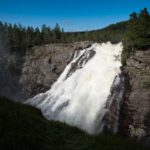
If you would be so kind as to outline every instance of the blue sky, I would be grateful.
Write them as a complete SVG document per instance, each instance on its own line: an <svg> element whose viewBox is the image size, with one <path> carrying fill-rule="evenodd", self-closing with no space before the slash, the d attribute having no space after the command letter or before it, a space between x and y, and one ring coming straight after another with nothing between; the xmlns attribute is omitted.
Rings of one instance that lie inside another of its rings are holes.
<svg viewBox="0 0 150 150"><path fill-rule="evenodd" d="M43 24L50 25L52 28L58 22L62 28L63 27L65 31L76 31L96 29L101 28L110 24L113 23L128 19L129 14L134 11L139 12L142 8L147 7L150 12L150 0L0 0L0 20L13 23L20 23L25 26L30 25L35 27L38 26L40 27Z"/></svg>

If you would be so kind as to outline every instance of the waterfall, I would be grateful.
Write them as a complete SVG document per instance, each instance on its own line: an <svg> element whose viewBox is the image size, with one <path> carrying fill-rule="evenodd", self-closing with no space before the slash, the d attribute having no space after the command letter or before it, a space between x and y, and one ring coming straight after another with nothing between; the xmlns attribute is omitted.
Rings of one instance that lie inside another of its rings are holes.
<svg viewBox="0 0 150 150"><path fill-rule="evenodd" d="M72 59L58 79L52 86L51 89L44 93L41 93L30 99L28 99L26 103L34 106L40 109L45 117L50 120L56 120L64 122L70 125L78 127L91 134L102 132L104 130L110 130L113 132L117 132L118 120L120 106L120 102L122 98L123 88L122 84L124 79L121 76L121 71L120 69L121 65L121 61L122 43L114 44L108 42L103 44L93 43L90 47L80 50L76 50L73 55Z"/></svg>

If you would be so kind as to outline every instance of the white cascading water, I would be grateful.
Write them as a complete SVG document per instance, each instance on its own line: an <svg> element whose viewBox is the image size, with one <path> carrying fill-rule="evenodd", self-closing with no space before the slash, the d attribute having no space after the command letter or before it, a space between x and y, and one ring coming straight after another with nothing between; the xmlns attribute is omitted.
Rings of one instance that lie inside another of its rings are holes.
<svg viewBox="0 0 150 150"><path fill-rule="evenodd" d="M50 120L56 120L64 122L70 125L78 127L89 133L94 133L101 132L104 126L103 119L111 104L114 99L109 97L114 94L111 93L113 84L120 84L120 80L119 76L121 72L120 67L121 67L121 63L120 59L122 50L122 43L116 44L112 44L108 41L107 43L99 44L96 43L85 49L81 50L76 50L73 56L72 61L68 64L63 72L58 79L53 85L50 90L44 93L39 94L32 98L26 101L26 103L34 106L40 109L45 117ZM107 106L109 102L109 107Z"/></svg>

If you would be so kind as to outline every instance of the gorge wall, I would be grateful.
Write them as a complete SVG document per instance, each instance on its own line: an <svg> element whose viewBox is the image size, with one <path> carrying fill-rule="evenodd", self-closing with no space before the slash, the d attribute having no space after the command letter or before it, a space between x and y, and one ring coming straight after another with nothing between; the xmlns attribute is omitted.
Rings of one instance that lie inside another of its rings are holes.
<svg viewBox="0 0 150 150"><path fill-rule="evenodd" d="M145 144L150 145L150 94L150 50L145 50L147 51L138 51L132 56L127 60L127 64L124 68L125 81L125 88L126 90L124 94L124 98L121 111L122 116L120 121L121 129L120 131L124 134L133 137L135 137L144 142Z"/></svg>
<svg viewBox="0 0 150 150"><path fill-rule="evenodd" d="M38 46L31 49L27 51L26 55L21 57L17 54L10 54L4 47L0 47L0 80L1 78L0 87L0 96L4 96L20 101L32 97L38 93L47 91L51 86L57 79L68 63L71 59L72 54L74 50L79 49L83 49L90 46L93 42L76 42L78 43L60 44L50 44L42 46ZM119 130L122 134L133 137L136 137L141 140L146 144L150 144L150 50L145 51L140 51L136 52L134 56L127 60L127 64L123 70L123 74L125 78L125 91L121 109L120 112L120 126ZM111 107L112 113L110 112L108 116L111 116L111 120L107 119L110 123L112 119L113 120L115 112L114 107Z"/></svg>
<svg viewBox="0 0 150 150"><path fill-rule="evenodd" d="M60 74L64 69L67 64L70 60L73 52L76 49L82 49L90 45L93 42L75 42L77 43L57 44L48 44L46 45L33 47L32 49L27 50L26 54L23 56L21 56L17 53L9 53L9 51L7 47L6 46L0 47L0 80L1 78L0 87L0 96L5 96L18 101L26 100L26 99L35 95L41 92L43 92L50 88L52 84L56 81Z"/></svg>
<svg viewBox="0 0 150 150"><path fill-rule="evenodd" d="M43 115L49 120L58 120L79 128L91 134L97 134L104 131L104 129L109 132L116 133L118 129L118 120L120 105L121 100L122 102L123 88L123 77L119 74L121 74L121 63L122 43L114 44L109 42L100 44L95 43L88 47L80 50L78 49L74 52L71 60L57 80L50 89L43 93L39 93L34 97L24 102L40 109ZM110 110L113 103L115 110L113 119L107 114Z"/></svg>

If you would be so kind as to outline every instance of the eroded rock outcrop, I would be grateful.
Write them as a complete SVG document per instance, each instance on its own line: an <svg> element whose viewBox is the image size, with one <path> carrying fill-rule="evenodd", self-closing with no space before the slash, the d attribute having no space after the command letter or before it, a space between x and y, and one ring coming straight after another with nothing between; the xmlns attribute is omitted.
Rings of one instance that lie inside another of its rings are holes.
<svg viewBox="0 0 150 150"><path fill-rule="evenodd" d="M125 68L124 67L124 72L126 80L125 85L126 89L123 102L121 113L122 113L121 120L121 132L129 136L138 138L140 140L145 142L145 144L149 144L150 146L150 50L146 50L148 51L137 51L134 56L127 60L127 64Z"/></svg>
<svg viewBox="0 0 150 150"><path fill-rule="evenodd" d="M5 96L18 101L22 100L26 100L26 99L35 95L39 93L44 92L50 88L52 84L56 81L58 77L64 69L66 65L70 60L72 56L73 51L76 49L83 49L88 46L92 44L92 42L74 42L76 43L59 44L61 43L55 44L49 44L41 46L36 46L29 50L27 52L25 56L19 56L15 53L13 54L7 53L7 56L5 52L5 55L1 53L0 58L0 76L1 80L0 87L0 96ZM1 51L6 51L6 49L2 48L1 47Z"/></svg>
<svg viewBox="0 0 150 150"><path fill-rule="evenodd" d="M20 100L20 99L24 100L37 94L45 91L50 88L52 84L56 81L58 77L64 69L66 65L71 59L74 50L78 49L80 50L85 48L92 44L91 42L76 42L78 43L58 44L50 44L42 46L38 46L33 48L27 52L25 56L21 57L14 54L1 53L5 51L0 51L0 88L0 96L5 96L14 99ZM124 67L123 72L125 87L124 98L122 102L122 106L120 110L120 128L119 130L122 134L137 138L142 141L149 146L150 140L150 50L145 51L140 51L136 52L134 56L127 60L127 65ZM116 110L115 102L111 108L110 117L106 118L110 125L114 125L111 122L115 120Z"/></svg>

